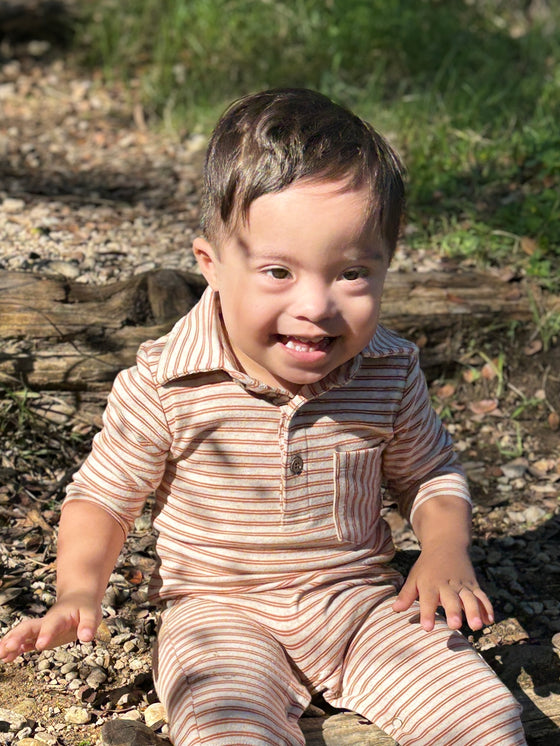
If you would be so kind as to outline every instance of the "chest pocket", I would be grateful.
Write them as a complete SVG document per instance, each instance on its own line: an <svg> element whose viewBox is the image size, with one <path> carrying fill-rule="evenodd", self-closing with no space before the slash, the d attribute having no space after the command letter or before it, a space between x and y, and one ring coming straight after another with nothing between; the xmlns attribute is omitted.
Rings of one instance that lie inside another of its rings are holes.
<svg viewBox="0 0 560 746"><path fill-rule="evenodd" d="M339 541L350 542L355 545L364 543L371 535L380 518L381 502L381 447L376 447L354 451L334 453L334 520Z"/></svg>

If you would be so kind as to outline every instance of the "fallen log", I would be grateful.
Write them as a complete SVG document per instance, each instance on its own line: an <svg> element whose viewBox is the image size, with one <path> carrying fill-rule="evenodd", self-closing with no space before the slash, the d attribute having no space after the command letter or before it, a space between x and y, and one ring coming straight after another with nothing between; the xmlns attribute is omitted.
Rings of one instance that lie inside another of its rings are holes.
<svg viewBox="0 0 560 746"><path fill-rule="evenodd" d="M544 644L523 644L519 645L504 645L487 652L486 656L522 707L521 717L528 742L532 746L560 746L560 688L558 682L560 667L559 652L557 648ZM378 728L354 713L338 712L320 717L303 717L300 723L306 739L306 746L398 746L395 740Z"/></svg>
<svg viewBox="0 0 560 746"><path fill-rule="evenodd" d="M124 281L98 286L80 284L61 277L22 272L0 272L0 380L16 379L34 388L49 390L106 390L119 370L134 363L136 351L142 341L162 335L194 304L206 285L198 273L161 269L134 276ZM418 341L422 348L424 369L453 360L467 331L475 324L531 320L534 314L535 292L525 281L506 282L492 275L472 272L402 273L389 273L383 298L382 320L387 326ZM537 298L544 310L560 306L560 298Z"/></svg>
<svg viewBox="0 0 560 746"><path fill-rule="evenodd" d="M396 741L374 725L369 724L356 714L347 712L323 717L303 717L300 723L306 739L306 746L398 746ZM523 708L522 719L526 735L531 746L560 746L560 696L557 683L548 687L535 689L529 688L525 690L514 689L513 694Z"/></svg>
<svg viewBox="0 0 560 746"><path fill-rule="evenodd" d="M16 43L28 41L45 40L58 45L65 45L71 41L73 34L74 20L71 8L72 2L65 0L3 0L0 4L0 36Z"/></svg>

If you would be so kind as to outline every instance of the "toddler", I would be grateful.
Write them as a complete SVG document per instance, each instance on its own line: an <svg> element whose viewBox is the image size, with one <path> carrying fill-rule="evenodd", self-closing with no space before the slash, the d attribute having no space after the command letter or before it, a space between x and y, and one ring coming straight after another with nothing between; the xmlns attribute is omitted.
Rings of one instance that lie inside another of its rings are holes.
<svg viewBox="0 0 560 746"><path fill-rule="evenodd" d="M154 490L158 565L151 581L151 598L163 606L153 664L157 691L167 710L174 746L294 746L306 743L297 721L315 692L334 706L358 712L404 746L519 746L526 743L515 699L458 631L464 618L474 631L493 621L491 602L478 585L469 557L471 499L449 437L432 409L415 346L378 324L384 281L396 244L404 198L402 167L396 154L370 125L318 93L303 89L279 89L251 95L233 104L218 122L207 152L202 208L203 235L194 241L194 253L208 286L200 301L165 337L141 346L135 367L118 374L91 455L73 479L63 506L58 541L57 602L43 618L22 621L0 642L0 657L6 662L31 649L42 650L74 640L92 641L100 621L102 595L127 533ZM417 533L422 553L405 581L389 564L395 551L388 526L381 515L383 484Z"/></svg>

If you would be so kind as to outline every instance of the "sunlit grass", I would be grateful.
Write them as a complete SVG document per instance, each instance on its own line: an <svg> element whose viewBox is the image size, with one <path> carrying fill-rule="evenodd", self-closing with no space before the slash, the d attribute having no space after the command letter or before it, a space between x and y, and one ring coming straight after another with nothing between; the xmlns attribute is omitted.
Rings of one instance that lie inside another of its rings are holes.
<svg viewBox="0 0 560 746"><path fill-rule="evenodd" d="M532 17L521 0L260 0L89 0L78 40L87 63L101 69L107 77L122 79L139 95L150 123L170 127L181 136L207 131L228 102L245 93L273 86L308 86L321 90L373 122L401 150L409 170L409 217L417 229L413 241L436 246L449 255L470 256L483 263L519 262L525 271L552 285L558 282L560 251L560 6L551 0L540 4L542 16Z"/></svg>

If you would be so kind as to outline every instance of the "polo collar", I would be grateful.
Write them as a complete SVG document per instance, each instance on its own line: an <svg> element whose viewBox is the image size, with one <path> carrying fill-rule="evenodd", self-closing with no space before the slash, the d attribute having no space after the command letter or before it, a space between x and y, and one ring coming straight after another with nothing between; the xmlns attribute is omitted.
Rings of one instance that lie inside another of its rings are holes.
<svg viewBox="0 0 560 746"><path fill-rule="evenodd" d="M264 394L275 390L241 372L223 331L218 296L211 288L207 287L198 303L185 316L181 318L163 339L163 345L156 373L156 381L160 386L187 376L218 371L224 371L240 384L257 393ZM344 366L345 371L341 371L344 382L355 375L360 366L362 358L377 358L410 351L411 343L404 340L382 326L378 326L375 334L361 354ZM338 383L342 379L333 372Z"/></svg>
<svg viewBox="0 0 560 746"><path fill-rule="evenodd" d="M165 338L156 374L156 382L161 385L187 376L220 370L229 373L240 373L235 358L223 334L217 294L208 286L198 303L192 308L190 312L180 319Z"/></svg>

